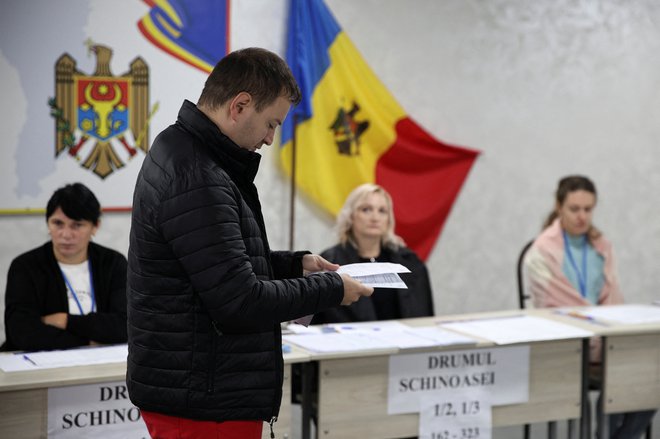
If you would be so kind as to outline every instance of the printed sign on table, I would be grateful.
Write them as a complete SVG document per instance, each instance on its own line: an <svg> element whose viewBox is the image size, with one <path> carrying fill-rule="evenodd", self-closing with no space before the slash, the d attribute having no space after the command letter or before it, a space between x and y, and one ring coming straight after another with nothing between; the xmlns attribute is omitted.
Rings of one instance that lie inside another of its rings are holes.
<svg viewBox="0 0 660 439"><path fill-rule="evenodd" d="M125 382L114 382L54 388L48 388L48 438L64 439L69 438L141 439L146 439L150 437L142 418L139 409L130 402Z"/></svg>
<svg viewBox="0 0 660 439"><path fill-rule="evenodd" d="M493 406L527 402L529 398L529 369L530 349L528 344L519 346L465 350L429 352L416 354L390 355L388 391L388 414L416 413L420 412L420 398L430 395L443 397L458 391L477 391L481 389L490 393Z"/></svg>

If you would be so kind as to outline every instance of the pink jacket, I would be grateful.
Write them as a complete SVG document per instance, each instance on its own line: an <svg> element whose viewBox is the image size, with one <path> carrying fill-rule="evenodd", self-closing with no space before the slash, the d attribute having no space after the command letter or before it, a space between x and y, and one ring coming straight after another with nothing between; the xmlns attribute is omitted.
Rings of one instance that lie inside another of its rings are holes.
<svg viewBox="0 0 660 439"><path fill-rule="evenodd" d="M538 236L527 253L524 262L527 292L531 295L534 307L592 306L589 302L581 296L564 274L562 268L564 260L564 244L560 222L558 218ZM602 305L623 303L623 297L619 287L611 243L602 235L591 243L597 253L604 257L604 284L599 296L598 304ZM600 343L591 341L591 361L597 361L600 357Z"/></svg>

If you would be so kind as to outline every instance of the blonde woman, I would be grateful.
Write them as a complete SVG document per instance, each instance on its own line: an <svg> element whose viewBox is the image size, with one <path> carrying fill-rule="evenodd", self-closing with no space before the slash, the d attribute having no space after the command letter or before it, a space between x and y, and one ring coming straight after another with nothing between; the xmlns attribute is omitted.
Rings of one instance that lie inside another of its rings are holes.
<svg viewBox="0 0 660 439"><path fill-rule="evenodd" d="M354 189L347 198L338 216L336 227L339 243L320 254L329 261L342 265L361 262L393 262L406 266L411 272L400 275L409 288L405 289L375 289L371 297L363 297L358 301L347 307L335 307L316 314L312 322L313 324L344 322L373 321L434 315L432 293L427 269L424 264L412 250L406 247L402 239L394 233L395 222L391 197L385 189L375 184L363 184Z"/></svg>

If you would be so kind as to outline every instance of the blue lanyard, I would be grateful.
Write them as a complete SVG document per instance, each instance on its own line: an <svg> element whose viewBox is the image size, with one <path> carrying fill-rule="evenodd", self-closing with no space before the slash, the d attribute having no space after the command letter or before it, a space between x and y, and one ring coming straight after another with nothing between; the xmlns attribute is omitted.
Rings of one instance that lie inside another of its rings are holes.
<svg viewBox="0 0 660 439"><path fill-rule="evenodd" d="M90 312L95 312L96 305L95 300L95 294L93 280L92 269L90 260L88 258L88 266L90 285L91 296L92 304ZM71 292L80 312L80 316L85 314L80 303L76 293L66 276L63 270L60 269L62 275L66 285Z"/></svg>
<svg viewBox="0 0 660 439"><path fill-rule="evenodd" d="M578 279L580 293L582 297L586 297L587 289L586 291L587 275L587 236L583 234L582 251L582 273L578 268L572 253L566 231L562 230L564 241L565 247L565 251L571 265L575 271Z"/></svg>

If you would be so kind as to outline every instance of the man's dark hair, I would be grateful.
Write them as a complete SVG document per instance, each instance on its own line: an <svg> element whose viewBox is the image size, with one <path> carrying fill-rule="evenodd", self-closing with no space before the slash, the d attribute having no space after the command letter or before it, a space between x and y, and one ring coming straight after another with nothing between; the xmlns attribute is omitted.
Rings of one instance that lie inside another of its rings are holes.
<svg viewBox="0 0 660 439"><path fill-rule="evenodd" d="M60 207L66 216L76 221L85 220L91 221L94 225L98 225L101 214L100 204L98 200L91 190L81 183L68 184L56 190L51 197L48 202L46 210L46 220Z"/></svg>
<svg viewBox="0 0 660 439"><path fill-rule="evenodd" d="M198 102L198 106L214 110L242 92L250 93L255 102L255 108L258 113L272 103L279 97L284 96L294 105L298 104L302 97L301 92L295 79L286 62L277 55L267 50L259 48L246 48L229 53L217 63L207 80Z"/></svg>

